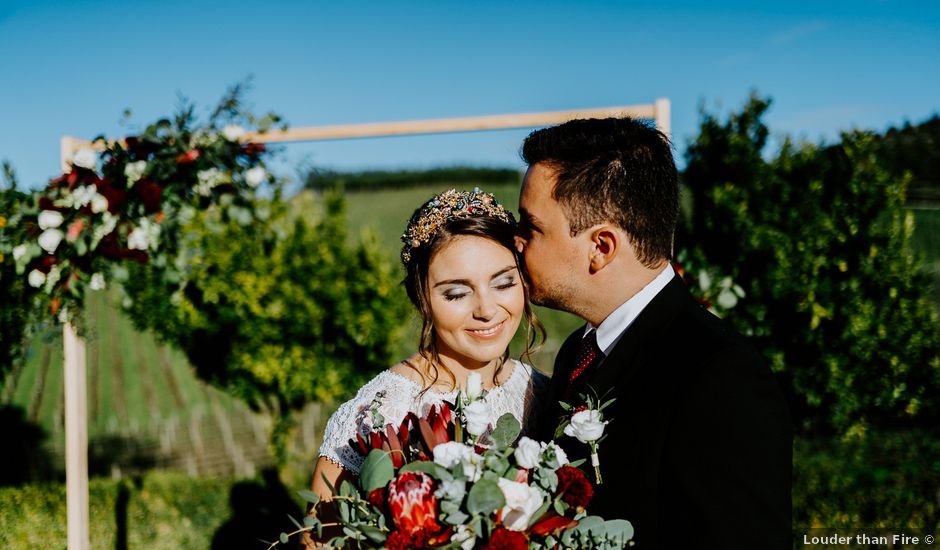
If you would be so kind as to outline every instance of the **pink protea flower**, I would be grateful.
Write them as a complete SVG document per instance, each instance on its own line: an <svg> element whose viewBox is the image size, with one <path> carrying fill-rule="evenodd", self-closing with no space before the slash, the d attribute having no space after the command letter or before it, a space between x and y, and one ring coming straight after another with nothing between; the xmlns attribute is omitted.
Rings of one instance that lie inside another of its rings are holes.
<svg viewBox="0 0 940 550"><path fill-rule="evenodd" d="M429 532L438 532L441 527L437 520L437 501L434 495L433 478L422 472L406 472L393 479L388 486L388 505L394 524L403 532L411 534L423 529Z"/></svg>

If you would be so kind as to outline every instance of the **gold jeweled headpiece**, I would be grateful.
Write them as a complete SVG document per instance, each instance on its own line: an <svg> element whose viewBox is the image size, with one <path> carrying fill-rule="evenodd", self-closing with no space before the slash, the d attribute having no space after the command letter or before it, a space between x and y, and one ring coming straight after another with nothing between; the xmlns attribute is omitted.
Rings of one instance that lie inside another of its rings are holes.
<svg viewBox="0 0 940 550"><path fill-rule="evenodd" d="M407 265L411 258L412 250L428 244L446 222L459 218L482 217L493 217L510 224L516 224L513 215L497 202L493 194L483 192L477 187L471 192L452 189L441 193L433 197L414 213L401 238L404 244L401 253L402 264Z"/></svg>

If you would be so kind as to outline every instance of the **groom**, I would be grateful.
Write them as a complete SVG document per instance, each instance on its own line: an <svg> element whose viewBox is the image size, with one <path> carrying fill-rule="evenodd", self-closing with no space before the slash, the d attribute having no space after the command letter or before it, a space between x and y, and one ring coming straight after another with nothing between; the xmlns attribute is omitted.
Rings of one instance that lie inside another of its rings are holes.
<svg viewBox="0 0 940 550"><path fill-rule="evenodd" d="M678 181L669 141L662 133L632 118L575 120L531 133L521 151L528 166L520 197L520 231L517 241L531 285L531 298L535 303L575 314L587 322L566 339L557 356L550 391L551 414L546 414L541 436L550 438L563 412L557 401L579 405L578 395L588 391L617 400L603 412L609 421L599 453L603 484L598 487L589 511L609 519L624 518L633 523L639 548L790 549L792 429L786 404L770 372L754 349L743 337L696 302L670 264L678 207ZM587 445L564 435L562 440L571 460L588 457Z"/></svg>

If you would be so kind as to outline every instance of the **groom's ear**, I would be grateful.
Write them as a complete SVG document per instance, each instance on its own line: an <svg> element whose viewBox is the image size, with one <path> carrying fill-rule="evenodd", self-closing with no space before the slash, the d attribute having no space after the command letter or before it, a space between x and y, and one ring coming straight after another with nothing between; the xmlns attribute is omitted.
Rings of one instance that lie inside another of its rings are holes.
<svg viewBox="0 0 940 550"><path fill-rule="evenodd" d="M597 272L612 262L625 244L624 235L613 226L604 224L593 229L591 233L591 241L593 246L591 250L590 265L591 272Z"/></svg>

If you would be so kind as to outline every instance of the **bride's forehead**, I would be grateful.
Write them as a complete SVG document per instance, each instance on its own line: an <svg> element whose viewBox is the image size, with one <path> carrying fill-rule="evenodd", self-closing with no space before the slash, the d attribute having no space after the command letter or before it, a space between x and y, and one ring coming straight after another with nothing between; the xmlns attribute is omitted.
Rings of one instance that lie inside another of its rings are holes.
<svg viewBox="0 0 940 550"><path fill-rule="evenodd" d="M514 255L510 250L495 241L481 237L473 236L460 236L455 238L441 248L433 257L429 265L429 275L435 279L467 278L476 275L488 277L510 265L515 263Z"/></svg>

